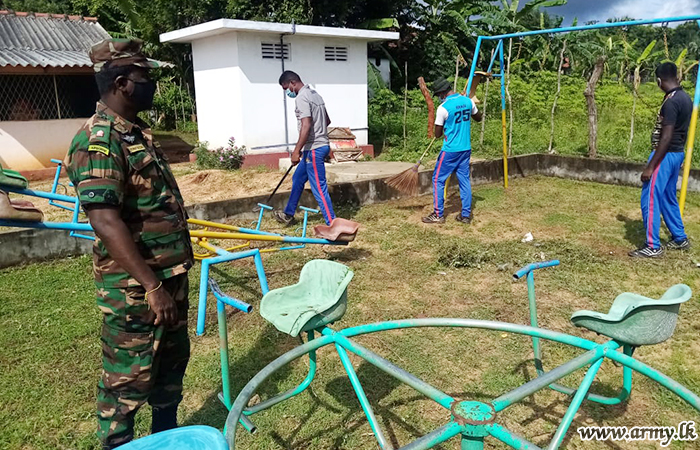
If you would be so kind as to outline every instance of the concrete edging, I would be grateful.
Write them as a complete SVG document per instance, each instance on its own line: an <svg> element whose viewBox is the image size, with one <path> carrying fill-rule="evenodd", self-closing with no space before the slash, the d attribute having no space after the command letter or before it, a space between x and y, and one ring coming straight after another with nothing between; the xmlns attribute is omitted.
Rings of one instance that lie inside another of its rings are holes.
<svg viewBox="0 0 700 450"><path fill-rule="evenodd" d="M642 186L639 177L644 168L643 164L620 161L599 160L544 154L531 154L509 158L509 175L511 179L537 175L628 186ZM92 245L89 241L70 237L63 231L27 229L0 234L0 246L4 249L0 254L0 268L31 262L90 253ZM329 192L334 204L366 205L393 200L407 196L385 185L382 177L354 182L329 185ZM266 201L267 195L254 196L192 205L186 208L191 218L214 220L228 218L253 220L258 216L253 211L257 204ZM472 185L500 182L503 177L502 160L487 160L472 163ZM432 190L432 170L421 170L419 174L419 194L429 194ZM694 192L700 192L700 170L691 170L688 190ZM275 208L281 208L285 206L289 191L277 193L270 203ZM299 204L313 206L317 203L308 188L303 195Z"/></svg>

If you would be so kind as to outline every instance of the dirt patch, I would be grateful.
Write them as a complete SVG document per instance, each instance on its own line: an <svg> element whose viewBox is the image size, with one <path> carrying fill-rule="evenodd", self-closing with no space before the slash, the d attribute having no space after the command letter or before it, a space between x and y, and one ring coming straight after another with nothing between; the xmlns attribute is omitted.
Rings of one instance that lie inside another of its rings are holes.
<svg viewBox="0 0 700 450"><path fill-rule="evenodd" d="M243 170L235 172L231 172L220 170L204 170L196 173L179 177L178 182L180 189L186 203L190 204L257 195L270 194L284 174L278 172L262 172L255 170ZM283 191L291 189L292 181L291 177L288 177L279 189Z"/></svg>

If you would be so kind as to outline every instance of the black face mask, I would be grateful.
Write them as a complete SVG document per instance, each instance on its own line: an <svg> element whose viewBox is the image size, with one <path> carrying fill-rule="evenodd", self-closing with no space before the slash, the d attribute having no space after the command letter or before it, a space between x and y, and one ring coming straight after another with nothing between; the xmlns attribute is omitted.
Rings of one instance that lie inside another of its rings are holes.
<svg viewBox="0 0 700 450"><path fill-rule="evenodd" d="M156 89L156 82L152 80L144 81L135 81L131 80L134 84L134 88L130 98L138 111L143 111L152 109L154 96Z"/></svg>

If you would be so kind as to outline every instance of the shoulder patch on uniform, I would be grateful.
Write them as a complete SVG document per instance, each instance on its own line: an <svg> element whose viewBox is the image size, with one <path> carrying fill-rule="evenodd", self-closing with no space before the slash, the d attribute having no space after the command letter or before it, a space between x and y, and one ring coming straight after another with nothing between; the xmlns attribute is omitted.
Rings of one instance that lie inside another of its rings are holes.
<svg viewBox="0 0 700 450"><path fill-rule="evenodd" d="M157 148L161 148L161 146L160 142L156 141L154 141L152 142L154 147Z"/></svg>
<svg viewBox="0 0 700 450"><path fill-rule="evenodd" d="M92 151L101 153L107 156L110 154L109 148L106 147L101 145L89 145L88 150L88 151Z"/></svg>
<svg viewBox="0 0 700 450"><path fill-rule="evenodd" d="M108 120L98 119L93 124L90 133L89 142L92 144L104 144L109 145L111 128L112 124Z"/></svg>
<svg viewBox="0 0 700 450"><path fill-rule="evenodd" d="M144 145L140 144L135 144L137 145L132 145L127 147L127 148L130 153L134 153L145 150L146 149Z"/></svg>

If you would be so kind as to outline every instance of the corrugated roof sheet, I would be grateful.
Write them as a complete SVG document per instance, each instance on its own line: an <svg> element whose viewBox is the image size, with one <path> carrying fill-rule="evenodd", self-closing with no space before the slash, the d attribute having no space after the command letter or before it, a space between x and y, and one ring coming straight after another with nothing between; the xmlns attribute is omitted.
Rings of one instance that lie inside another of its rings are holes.
<svg viewBox="0 0 700 450"><path fill-rule="evenodd" d="M6 11L0 11L0 66L31 67L89 67L93 65L86 54L92 45L110 36L94 18L83 18L76 16L71 16L40 14L14 13Z"/></svg>

